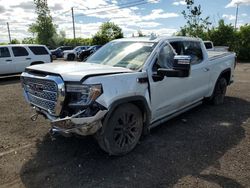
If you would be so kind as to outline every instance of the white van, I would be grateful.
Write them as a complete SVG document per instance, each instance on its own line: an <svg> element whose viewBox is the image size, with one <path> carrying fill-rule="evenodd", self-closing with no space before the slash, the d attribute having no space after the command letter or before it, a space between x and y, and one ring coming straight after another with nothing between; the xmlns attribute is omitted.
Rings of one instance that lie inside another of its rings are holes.
<svg viewBox="0 0 250 188"><path fill-rule="evenodd" d="M20 73L24 71L27 66L38 64L51 63L52 61L51 54L47 47L44 45L23 44L22 44L18 44L14 45L1 45L0 48L0 75L8 75L13 74Z"/></svg>

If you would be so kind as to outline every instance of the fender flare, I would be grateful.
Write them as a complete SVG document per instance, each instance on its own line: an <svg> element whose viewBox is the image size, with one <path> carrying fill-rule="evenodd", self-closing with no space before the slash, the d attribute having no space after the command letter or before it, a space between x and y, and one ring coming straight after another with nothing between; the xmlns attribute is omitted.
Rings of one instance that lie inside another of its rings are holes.
<svg viewBox="0 0 250 188"><path fill-rule="evenodd" d="M209 100L211 100L213 98L216 85L218 81L224 73L229 72L230 72L230 77L231 75L231 68L226 68L228 69L223 70L218 77L215 83L212 94L209 98L208 96ZM228 86L230 83L230 79L228 82Z"/></svg>
<svg viewBox="0 0 250 188"><path fill-rule="evenodd" d="M149 132L148 128L150 124L151 116L151 111L148 104L146 98L142 96L129 96L131 97L126 97L121 99L115 100L117 101L112 102L109 108L108 112L105 116L103 123L104 127L107 123L107 122L113 113L116 109L118 107L123 104L127 103L131 103L137 106L142 113L143 115L143 133L146 134Z"/></svg>

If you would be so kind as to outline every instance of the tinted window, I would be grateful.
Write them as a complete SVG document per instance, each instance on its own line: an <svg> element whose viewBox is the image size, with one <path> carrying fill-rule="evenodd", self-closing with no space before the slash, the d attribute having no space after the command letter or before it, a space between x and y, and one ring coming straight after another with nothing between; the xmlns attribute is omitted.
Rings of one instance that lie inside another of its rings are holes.
<svg viewBox="0 0 250 188"><path fill-rule="evenodd" d="M15 57L24 56L28 56L29 55L27 51L24 47L12 47L12 50Z"/></svg>
<svg viewBox="0 0 250 188"><path fill-rule="evenodd" d="M44 47L40 46L30 46L29 49L36 55L47 55L48 53L48 52Z"/></svg>
<svg viewBox="0 0 250 188"><path fill-rule="evenodd" d="M7 47L4 47L0 48L0 58L9 57L10 57L10 55L9 51Z"/></svg>
<svg viewBox="0 0 250 188"><path fill-rule="evenodd" d="M192 41L182 41L178 42L172 42L170 43L171 45L175 50L178 55L187 55L191 56L191 64L196 64L200 63L203 59L203 55L201 47L200 42Z"/></svg>
<svg viewBox="0 0 250 188"><path fill-rule="evenodd" d="M205 44L206 49L212 49L213 48L212 43L208 42L203 43Z"/></svg>

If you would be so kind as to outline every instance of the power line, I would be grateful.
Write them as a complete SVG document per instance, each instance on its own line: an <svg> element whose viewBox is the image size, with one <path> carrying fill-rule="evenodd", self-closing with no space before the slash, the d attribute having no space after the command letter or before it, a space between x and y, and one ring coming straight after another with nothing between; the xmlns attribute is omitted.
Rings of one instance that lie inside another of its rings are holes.
<svg viewBox="0 0 250 188"><path fill-rule="evenodd" d="M74 17L79 17L86 16L98 13L109 11L122 9L132 7L141 5L151 3L148 1L142 1L144 2L136 3L131 5L121 6L114 8L105 10L97 11L89 13L87 13L83 15L77 15Z"/></svg>
<svg viewBox="0 0 250 188"><path fill-rule="evenodd" d="M93 8L89 9L91 8L85 7L88 9L80 9L76 7L78 10L95 10L99 9L112 8L114 7L119 8L116 6L122 6L136 3L145 2L145 0L138 0L140 1L129 2L129 3L115 4L111 4L107 6L108 5L102 6L101 6Z"/></svg>

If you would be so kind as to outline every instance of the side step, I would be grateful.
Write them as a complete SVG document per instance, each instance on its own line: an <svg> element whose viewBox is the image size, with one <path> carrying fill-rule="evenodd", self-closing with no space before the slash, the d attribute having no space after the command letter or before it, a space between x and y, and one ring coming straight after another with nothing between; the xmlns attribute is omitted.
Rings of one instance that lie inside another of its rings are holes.
<svg viewBox="0 0 250 188"><path fill-rule="evenodd" d="M198 101L200 102L197 102L193 104L178 111L163 118L154 122L151 124L150 124L148 128L149 130L167 121L185 112L203 103L201 102L203 101Z"/></svg>

